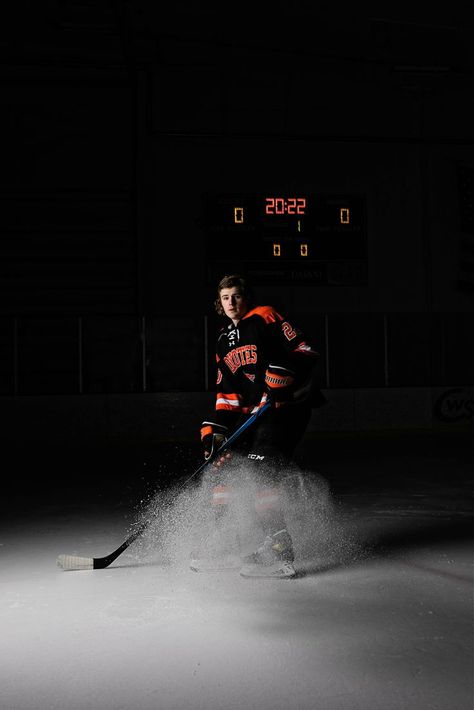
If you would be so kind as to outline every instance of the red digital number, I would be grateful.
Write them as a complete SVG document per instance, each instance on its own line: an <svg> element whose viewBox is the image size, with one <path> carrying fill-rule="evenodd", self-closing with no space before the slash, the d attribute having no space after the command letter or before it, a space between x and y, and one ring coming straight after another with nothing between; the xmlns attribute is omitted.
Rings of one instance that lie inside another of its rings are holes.
<svg viewBox="0 0 474 710"><path fill-rule="evenodd" d="M275 199L273 198L268 197L266 198L266 202L265 213L268 214L274 214L275 204Z"/></svg>
<svg viewBox="0 0 474 710"><path fill-rule="evenodd" d="M285 213L285 200L282 198L275 198L275 213L280 215Z"/></svg>
<svg viewBox="0 0 474 710"><path fill-rule="evenodd" d="M282 197L265 197L266 204L265 207L265 213L269 215L276 215L293 214L304 215L306 207L306 198L299 198L293 197L286 199Z"/></svg>
<svg viewBox="0 0 474 710"><path fill-rule="evenodd" d="M296 210L297 214L303 215L305 214L306 202L306 198L297 198L297 206Z"/></svg>
<svg viewBox="0 0 474 710"><path fill-rule="evenodd" d="M290 214L294 214L296 213L297 199L295 198L288 198L287 203L287 213Z"/></svg>

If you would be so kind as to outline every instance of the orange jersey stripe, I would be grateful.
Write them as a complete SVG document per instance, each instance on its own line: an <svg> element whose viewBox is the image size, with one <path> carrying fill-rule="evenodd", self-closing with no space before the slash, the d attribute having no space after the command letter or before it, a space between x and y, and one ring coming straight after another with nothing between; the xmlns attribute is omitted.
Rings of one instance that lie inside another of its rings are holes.
<svg viewBox="0 0 474 710"><path fill-rule="evenodd" d="M232 495L232 487L223 485L218 485L213 488L212 493L212 505L224 505L229 503L231 499Z"/></svg>
<svg viewBox="0 0 474 710"><path fill-rule="evenodd" d="M276 488L267 488L256 492L255 509L258 512L274 509L279 509L281 506L281 500L280 489Z"/></svg>
<svg viewBox="0 0 474 710"><path fill-rule="evenodd" d="M222 393L218 392L216 398L216 410L219 409L236 410L240 411L241 396L237 394L233 393Z"/></svg>

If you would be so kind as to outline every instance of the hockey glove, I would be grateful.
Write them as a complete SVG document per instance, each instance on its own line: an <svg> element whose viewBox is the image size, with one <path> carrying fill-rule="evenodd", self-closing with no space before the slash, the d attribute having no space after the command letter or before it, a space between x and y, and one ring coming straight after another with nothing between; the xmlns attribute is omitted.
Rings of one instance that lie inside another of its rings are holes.
<svg viewBox="0 0 474 710"><path fill-rule="evenodd" d="M204 451L204 456L205 460L209 459L222 445L226 440L225 432L227 431L225 427L222 427L216 424L211 424L207 422L204 422L201 431L201 439Z"/></svg>
<svg viewBox="0 0 474 710"><path fill-rule="evenodd" d="M282 366L274 365L270 364L267 369L265 375L265 383L267 390L271 395L275 402L283 402L290 401L293 397L295 378L294 372Z"/></svg>

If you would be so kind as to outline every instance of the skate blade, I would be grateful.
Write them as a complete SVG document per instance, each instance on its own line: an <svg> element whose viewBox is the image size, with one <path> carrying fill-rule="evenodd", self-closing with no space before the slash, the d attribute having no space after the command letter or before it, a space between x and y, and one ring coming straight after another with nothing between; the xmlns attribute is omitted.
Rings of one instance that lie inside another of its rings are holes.
<svg viewBox="0 0 474 710"><path fill-rule="evenodd" d="M296 570L291 562L278 562L274 564L266 566L254 564L249 564L242 567L240 571L240 576L248 578L264 578L287 579L294 578L296 575Z"/></svg>

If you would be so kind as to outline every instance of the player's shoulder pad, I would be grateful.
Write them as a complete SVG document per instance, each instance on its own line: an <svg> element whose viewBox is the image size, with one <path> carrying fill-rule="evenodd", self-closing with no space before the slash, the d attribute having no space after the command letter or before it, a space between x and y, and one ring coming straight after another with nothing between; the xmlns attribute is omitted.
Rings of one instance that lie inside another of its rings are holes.
<svg viewBox="0 0 474 710"><path fill-rule="evenodd" d="M246 319L255 316L259 317L264 320L265 323L272 323L279 322L283 321L283 317L271 306L257 306L249 311L243 318Z"/></svg>

